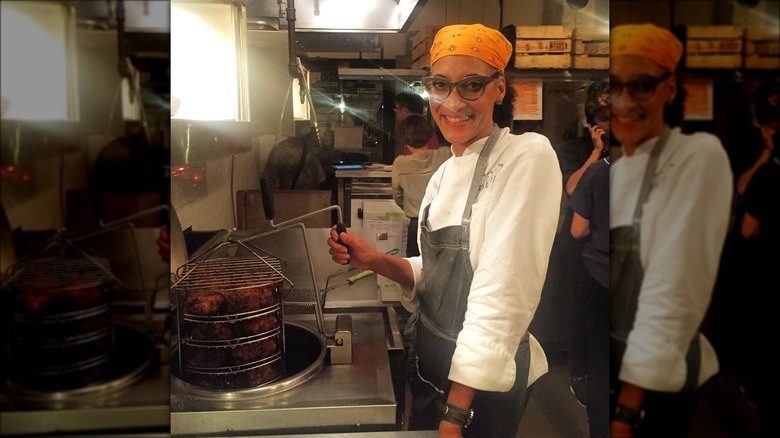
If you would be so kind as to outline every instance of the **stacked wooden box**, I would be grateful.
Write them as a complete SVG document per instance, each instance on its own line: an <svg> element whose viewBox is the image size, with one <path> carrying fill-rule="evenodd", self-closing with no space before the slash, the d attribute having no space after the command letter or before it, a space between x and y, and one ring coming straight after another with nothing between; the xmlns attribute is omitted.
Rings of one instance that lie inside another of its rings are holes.
<svg viewBox="0 0 780 438"><path fill-rule="evenodd" d="M426 25L417 33L412 38L412 57L412 69L428 69L430 66L430 49L435 35L442 26Z"/></svg>
<svg viewBox="0 0 780 438"><path fill-rule="evenodd" d="M744 67L751 69L780 69L780 37L777 32L768 29L754 28L747 28L745 34L744 61Z"/></svg>
<svg viewBox="0 0 780 438"><path fill-rule="evenodd" d="M574 52L572 56L572 67L576 69L600 69L605 70L609 69L609 36L608 29L598 28L574 28Z"/></svg>
<svg viewBox="0 0 780 438"><path fill-rule="evenodd" d="M740 68L742 64L743 29L739 26L720 25L716 26L687 26L687 38L685 50L686 54L686 61L685 66L690 69L727 69Z"/></svg>
<svg viewBox="0 0 780 438"><path fill-rule="evenodd" d="M515 57L515 68L520 69L566 69L571 67L572 61L572 35L573 29L570 25L563 26L517 26L516 30Z"/></svg>

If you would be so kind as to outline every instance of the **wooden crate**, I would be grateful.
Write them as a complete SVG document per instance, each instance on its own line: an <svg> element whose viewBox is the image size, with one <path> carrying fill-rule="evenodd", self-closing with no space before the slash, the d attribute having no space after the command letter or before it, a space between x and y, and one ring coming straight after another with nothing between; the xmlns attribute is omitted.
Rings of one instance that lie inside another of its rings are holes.
<svg viewBox="0 0 780 438"><path fill-rule="evenodd" d="M687 26L686 57L686 67L691 69L702 68L714 69L721 68L730 69L742 67L742 57L743 29L738 26L718 25L720 26Z"/></svg>
<svg viewBox="0 0 780 438"><path fill-rule="evenodd" d="M418 58L412 61L411 69L415 70L422 70L430 68L430 53L427 52Z"/></svg>
<svg viewBox="0 0 780 438"><path fill-rule="evenodd" d="M411 46L412 69L417 69L428 68L430 63L429 51L436 33L440 30L442 26L432 25L426 25L412 37Z"/></svg>
<svg viewBox="0 0 780 438"><path fill-rule="evenodd" d="M595 28L575 28L573 34L574 53L572 57L572 67L576 69L596 69L607 70L609 67L609 34L607 29Z"/></svg>
<svg viewBox="0 0 780 438"><path fill-rule="evenodd" d="M572 59L572 26L520 26L516 27L515 60L515 68L522 69L567 69L571 67Z"/></svg>
<svg viewBox="0 0 780 438"><path fill-rule="evenodd" d="M769 29L751 28L747 28L745 34L744 67L751 69L780 69L780 36L775 32Z"/></svg>

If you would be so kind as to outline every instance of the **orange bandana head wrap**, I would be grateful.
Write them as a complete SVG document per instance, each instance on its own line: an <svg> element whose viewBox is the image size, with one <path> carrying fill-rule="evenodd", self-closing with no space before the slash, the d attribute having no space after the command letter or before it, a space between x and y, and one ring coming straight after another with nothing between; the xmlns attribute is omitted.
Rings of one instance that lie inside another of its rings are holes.
<svg viewBox="0 0 780 438"><path fill-rule="evenodd" d="M463 55L477 58L494 67L503 71L509 61L513 51L511 43L498 31L480 24L464 25L463 24L444 26L435 36L430 52L432 65L440 58L452 55Z"/></svg>
<svg viewBox="0 0 780 438"><path fill-rule="evenodd" d="M675 70L683 52L683 45L669 30L658 27L652 24L627 24L614 27L610 32L610 57L627 56L640 56L651 60L670 71Z"/></svg>

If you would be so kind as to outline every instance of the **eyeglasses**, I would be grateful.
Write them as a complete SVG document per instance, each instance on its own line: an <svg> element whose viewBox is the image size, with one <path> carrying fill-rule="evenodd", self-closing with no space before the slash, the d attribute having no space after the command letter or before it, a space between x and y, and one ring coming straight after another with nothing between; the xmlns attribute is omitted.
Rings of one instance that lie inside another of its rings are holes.
<svg viewBox="0 0 780 438"><path fill-rule="evenodd" d="M439 102L443 101L448 98L454 88L456 88L460 97L465 100L472 101L479 99L484 93L487 84L497 79L502 76L502 72L498 70L490 76L475 75L466 77L456 82L452 82L437 76L428 76L421 78L421 82L432 100Z"/></svg>
<svg viewBox="0 0 780 438"><path fill-rule="evenodd" d="M610 78L610 95L611 99L617 99L625 88L632 99L639 101L643 101L649 99L654 93L658 85L664 80L671 76L672 72L667 72L659 77L645 76L626 82L620 82Z"/></svg>

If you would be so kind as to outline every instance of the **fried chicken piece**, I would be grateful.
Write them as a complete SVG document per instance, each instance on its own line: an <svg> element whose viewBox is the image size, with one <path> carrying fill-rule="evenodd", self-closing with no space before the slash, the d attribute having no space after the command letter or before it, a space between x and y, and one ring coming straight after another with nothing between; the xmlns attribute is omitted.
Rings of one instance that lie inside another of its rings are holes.
<svg viewBox="0 0 780 438"><path fill-rule="evenodd" d="M265 340L243 344L232 348L232 353L237 363L242 364L253 362L269 357L277 352L277 347L276 342L272 339L265 339Z"/></svg>
<svg viewBox="0 0 780 438"><path fill-rule="evenodd" d="M57 293L60 303L60 309L68 311L76 311L86 309L97 306L106 302L106 299L104 299L102 290L96 287L90 287L86 288L65 290Z"/></svg>
<svg viewBox="0 0 780 438"><path fill-rule="evenodd" d="M271 306L273 301L269 294L260 289L254 288L226 291L226 297L222 307L224 314L239 314L256 311Z"/></svg>
<svg viewBox="0 0 780 438"><path fill-rule="evenodd" d="M192 323L192 328L190 332L190 336L192 339L203 340L226 340L236 338L232 328L232 324L224 323Z"/></svg>
<svg viewBox="0 0 780 438"><path fill-rule="evenodd" d="M241 336L252 336L271 331L279 327L279 322L277 318L273 313L268 315L263 315L242 321L236 324L236 332Z"/></svg>
<svg viewBox="0 0 780 438"><path fill-rule="evenodd" d="M216 368L231 365L231 358L230 354L226 348L208 348L202 347L186 346L182 351L185 367L200 368Z"/></svg>
<svg viewBox="0 0 780 438"><path fill-rule="evenodd" d="M248 386L252 387L261 385L275 380L279 374L275 368L275 362L261 367L246 371L245 376Z"/></svg>
<svg viewBox="0 0 780 438"><path fill-rule="evenodd" d="M204 316L213 316L219 314L220 307L223 303L225 299L222 293L211 291L193 291L188 294L185 305L185 314Z"/></svg>
<svg viewBox="0 0 780 438"><path fill-rule="evenodd" d="M54 300L54 296L50 293L46 291L36 290L26 290L17 295L16 300L16 304L18 309L25 313L38 314L46 313L49 309L50 305Z"/></svg>

